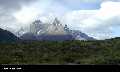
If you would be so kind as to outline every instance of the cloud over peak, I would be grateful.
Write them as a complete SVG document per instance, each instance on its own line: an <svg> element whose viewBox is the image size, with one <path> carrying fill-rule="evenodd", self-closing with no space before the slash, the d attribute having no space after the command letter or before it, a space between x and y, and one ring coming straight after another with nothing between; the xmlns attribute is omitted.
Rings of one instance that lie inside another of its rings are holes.
<svg viewBox="0 0 120 72"><path fill-rule="evenodd" d="M119 29L120 31L120 0L0 0L0 27L6 29L7 29L13 32L19 30L20 27L23 26L29 25L33 20L37 19L37 18L42 20L44 22L50 22L55 18L53 17L58 17L63 24L68 24L69 27L73 29L78 29L85 33L98 39L104 39L113 37L120 36Z"/></svg>

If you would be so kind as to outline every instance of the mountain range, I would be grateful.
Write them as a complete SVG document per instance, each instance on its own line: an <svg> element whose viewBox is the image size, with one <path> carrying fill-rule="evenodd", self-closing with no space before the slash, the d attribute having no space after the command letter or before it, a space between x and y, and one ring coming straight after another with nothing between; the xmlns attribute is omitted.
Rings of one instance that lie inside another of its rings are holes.
<svg viewBox="0 0 120 72"><path fill-rule="evenodd" d="M55 41L58 40L56 41L65 40L96 40L92 37L90 37L86 34L81 32L82 31L76 30L70 30L67 25L65 25L61 24L59 20L56 18L55 18L53 22L54 23L48 24L50 23L43 23L39 20L35 20L31 25L30 23L30 28L29 32L25 33L21 36L19 37L23 40L50 40Z"/></svg>
<svg viewBox="0 0 120 72"><path fill-rule="evenodd" d="M67 25L65 25L61 24L59 20L56 18L55 19L52 24L46 23L41 22L40 20L36 20L31 24L30 25L30 30L27 32L23 34L19 37L18 37L9 31L5 30L4 30L0 28L0 42L9 42L21 40L37 40L39 41L44 40L53 41L57 41L72 40L96 40L92 37L90 37L86 34L81 32L82 31L76 30L70 30Z"/></svg>

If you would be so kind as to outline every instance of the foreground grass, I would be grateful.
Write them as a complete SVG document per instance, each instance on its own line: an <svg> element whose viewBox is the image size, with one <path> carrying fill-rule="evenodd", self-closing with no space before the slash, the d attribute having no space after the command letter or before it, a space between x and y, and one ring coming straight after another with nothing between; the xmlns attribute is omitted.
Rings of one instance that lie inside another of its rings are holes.
<svg viewBox="0 0 120 72"><path fill-rule="evenodd" d="M120 64L120 39L110 39L112 40L98 41L65 41L57 42L53 41L55 42L45 41L26 41L22 42L8 43L0 43L0 64Z"/></svg>

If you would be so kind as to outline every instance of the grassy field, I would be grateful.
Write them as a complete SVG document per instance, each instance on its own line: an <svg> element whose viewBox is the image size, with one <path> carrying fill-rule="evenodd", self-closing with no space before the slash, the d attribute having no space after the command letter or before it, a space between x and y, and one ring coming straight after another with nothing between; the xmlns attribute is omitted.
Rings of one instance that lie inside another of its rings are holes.
<svg viewBox="0 0 120 72"><path fill-rule="evenodd" d="M62 42L54 41L24 41L20 42L4 43L0 43L0 64L120 64L120 38L116 38L114 39L99 41L60 41Z"/></svg>

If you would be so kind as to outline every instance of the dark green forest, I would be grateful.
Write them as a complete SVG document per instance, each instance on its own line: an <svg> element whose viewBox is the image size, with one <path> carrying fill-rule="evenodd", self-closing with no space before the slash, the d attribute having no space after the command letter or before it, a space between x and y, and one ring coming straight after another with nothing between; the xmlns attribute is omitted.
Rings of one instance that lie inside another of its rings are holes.
<svg viewBox="0 0 120 72"><path fill-rule="evenodd" d="M51 41L21 41L17 42L5 43L1 42L0 45L0 64L37 64L35 65L42 64L60 64L64 65L69 64L120 64L120 38L112 38L114 39L103 40L85 41Z"/></svg>

